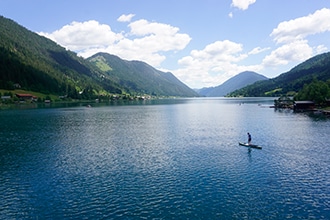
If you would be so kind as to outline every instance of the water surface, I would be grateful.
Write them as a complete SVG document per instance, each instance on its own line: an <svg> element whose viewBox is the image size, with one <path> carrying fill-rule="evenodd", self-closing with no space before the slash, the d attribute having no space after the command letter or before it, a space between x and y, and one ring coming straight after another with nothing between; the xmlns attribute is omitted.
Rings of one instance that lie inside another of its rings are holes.
<svg viewBox="0 0 330 220"><path fill-rule="evenodd" d="M190 99L149 101L137 103L96 106L91 107L41 108L26 110L0 110L0 219L149 219L330 219L330 149L329 142L330 120L286 111L277 111L266 106L273 103L268 99L233 99L216 98L212 99ZM262 145L262 150L250 149L238 145L238 141L247 141L247 132L252 133L252 143Z"/></svg>

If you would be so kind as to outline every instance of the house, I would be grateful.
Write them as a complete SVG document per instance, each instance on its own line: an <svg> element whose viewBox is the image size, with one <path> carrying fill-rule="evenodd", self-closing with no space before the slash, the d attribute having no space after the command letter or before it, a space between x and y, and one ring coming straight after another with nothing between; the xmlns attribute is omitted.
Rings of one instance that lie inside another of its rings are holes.
<svg viewBox="0 0 330 220"><path fill-rule="evenodd" d="M294 104L293 109L294 107L294 111L309 111L314 109L315 107L315 103L312 101L295 101Z"/></svg>
<svg viewBox="0 0 330 220"><path fill-rule="evenodd" d="M20 99L18 100L25 101L37 101L38 98L37 97L30 94L16 94L16 97Z"/></svg>

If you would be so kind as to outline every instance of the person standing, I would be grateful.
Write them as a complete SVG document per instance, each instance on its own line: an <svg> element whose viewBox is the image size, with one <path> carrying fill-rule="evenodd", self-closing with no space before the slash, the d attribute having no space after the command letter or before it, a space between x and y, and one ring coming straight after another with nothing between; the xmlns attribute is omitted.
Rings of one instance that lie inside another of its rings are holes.
<svg viewBox="0 0 330 220"><path fill-rule="evenodd" d="M250 133L249 132L247 133L248 137L248 143L250 146L252 138L251 137Z"/></svg>

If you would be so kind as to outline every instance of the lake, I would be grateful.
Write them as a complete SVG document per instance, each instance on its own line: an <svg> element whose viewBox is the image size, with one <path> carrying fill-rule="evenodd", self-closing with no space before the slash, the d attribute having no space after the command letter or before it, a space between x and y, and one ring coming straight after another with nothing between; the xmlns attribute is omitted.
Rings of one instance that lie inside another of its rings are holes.
<svg viewBox="0 0 330 220"><path fill-rule="evenodd" d="M56 107L46 107L22 110L0 110L0 219L7 219L330 219L330 119L319 116L269 108L273 103L273 99L265 98L198 98L190 99L156 100L126 103L94 104L89 108L82 106ZM238 141L247 142L247 131L252 134L252 143L262 146L263 150L253 149L238 145Z"/></svg>

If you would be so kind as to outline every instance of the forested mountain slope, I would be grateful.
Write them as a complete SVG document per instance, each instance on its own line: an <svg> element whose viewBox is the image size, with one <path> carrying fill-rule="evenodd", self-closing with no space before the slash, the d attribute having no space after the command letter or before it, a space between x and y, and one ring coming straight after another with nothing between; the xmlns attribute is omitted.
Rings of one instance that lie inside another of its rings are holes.
<svg viewBox="0 0 330 220"><path fill-rule="evenodd" d="M117 85L109 78L101 77L102 73L85 60L79 57L74 53L69 51L50 40L26 29L9 19L0 16L0 87L6 89L11 89L14 84L19 84L23 89L47 93L52 93L60 95L66 95L75 98L79 92L85 91L85 93L106 90L110 92L121 93L121 87Z"/></svg>
<svg viewBox="0 0 330 220"><path fill-rule="evenodd" d="M113 79L117 83L125 87L131 93L142 93L154 95L176 96L180 96L189 97L199 96L198 94L180 81L170 72L164 72L160 71L145 63L140 61L129 61L121 59L117 56L105 53L98 53L87 59L100 69L104 74Z"/></svg>

